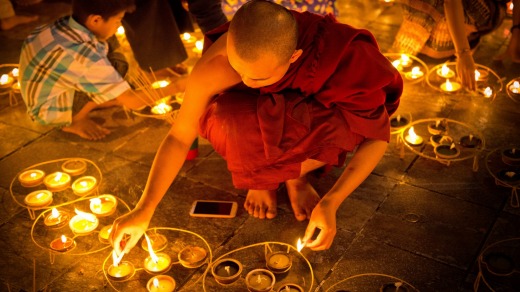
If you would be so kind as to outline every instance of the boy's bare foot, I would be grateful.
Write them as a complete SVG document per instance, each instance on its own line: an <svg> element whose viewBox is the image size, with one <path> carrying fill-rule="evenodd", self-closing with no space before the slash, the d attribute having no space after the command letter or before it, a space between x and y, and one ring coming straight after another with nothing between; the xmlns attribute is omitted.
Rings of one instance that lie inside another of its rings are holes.
<svg viewBox="0 0 520 292"><path fill-rule="evenodd" d="M246 199L244 203L244 207L249 214L257 218L262 219L272 219L277 215L277 211L276 190L249 190Z"/></svg>
<svg viewBox="0 0 520 292"><path fill-rule="evenodd" d="M295 216L298 221L302 221L306 219L310 219L313 210L320 200L320 198L317 192L307 180L306 175L301 177L293 180L289 180L285 182L287 189L289 199L290 199L293 210Z"/></svg>
<svg viewBox="0 0 520 292"><path fill-rule="evenodd" d="M107 129L99 125L93 121L89 118L78 119L74 120L70 126L63 127L62 130L70 133L75 134L85 139L90 140L98 140L103 138L107 135L110 134L110 130Z"/></svg>
<svg viewBox="0 0 520 292"><path fill-rule="evenodd" d="M0 26L1 30L9 30L19 25L32 22L37 20L40 16L32 16L14 15L14 16L2 19L0 19Z"/></svg>

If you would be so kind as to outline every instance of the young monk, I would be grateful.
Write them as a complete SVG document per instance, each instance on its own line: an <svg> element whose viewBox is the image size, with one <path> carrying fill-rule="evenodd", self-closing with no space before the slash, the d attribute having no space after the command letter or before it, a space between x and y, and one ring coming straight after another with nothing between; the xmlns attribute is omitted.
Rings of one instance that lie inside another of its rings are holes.
<svg viewBox="0 0 520 292"><path fill-rule="evenodd" d="M134 0L73 0L72 5L72 15L58 20L52 25L39 28L24 41L20 61L20 79L22 96L32 119L40 123L58 126L64 131L72 133L89 140L98 140L109 134L109 130L99 125L89 118L89 114L94 108L121 105L134 109L142 108L149 98L144 93L132 90L130 86L116 70L107 57L108 47L106 40L115 34L125 13L134 7ZM168 95L178 91L173 81L170 86L163 88L161 92ZM75 95L76 91L86 93Z"/></svg>
<svg viewBox="0 0 520 292"><path fill-rule="evenodd" d="M214 147L226 160L235 186L249 189L244 206L248 213L258 218L273 218L277 215L276 190L280 183L285 183L296 220L310 219L304 238L308 247L317 250L329 249L336 233L336 211L345 198L355 190L371 172L385 152L390 135L389 117L397 108L403 85L400 75L380 52L372 35L367 30L360 30L336 22L332 17L292 11L268 1L254 0L242 5L230 23L213 31L205 42L209 46L188 79L184 102L175 123L161 145L155 158L143 195L133 210L115 220L112 231L111 241L117 253L130 251L147 228L155 209L181 168L192 141L200 134L208 139ZM306 178L306 173L326 165L343 166L346 153L355 150L354 154L341 176L330 191L320 198ZM309 240L317 227L322 230L314 241ZM130 235L122 251L121 241L125 234Z"/></svg>

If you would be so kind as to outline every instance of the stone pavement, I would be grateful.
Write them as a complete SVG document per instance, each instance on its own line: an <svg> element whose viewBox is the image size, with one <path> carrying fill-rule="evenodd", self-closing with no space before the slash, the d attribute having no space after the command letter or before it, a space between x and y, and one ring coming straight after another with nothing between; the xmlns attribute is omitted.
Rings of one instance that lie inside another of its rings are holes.
<svg viewBox="0 0 520 292"><path fill-rule="evenodd" d="M454 161L448 166L431 159L431 146L400 151L394 135L387 153L372 174L342 205L337 214L337 237L328 251L314 252L305 248L299 256L292 248L293 266L287 275L277 275L278 283L297 282L308 291L380 291L393 291L402 282L402 289L428 291L472 291L479 271L479 255L490 246L485 258L495 273L511 276L494 276L484 270L484 280L496 291L519 291L520 209L511 206L512 187L497 186L494 175L507 167L500 162L500 148L520 146L519 116L520 106L501 91L493 102L485 102L483 98L466 94L442 94L422 83L406 85L399 113L411 113L413 120L443 118L465 123L484 135L485 147L477 160L479 168L473 171L473 160ZM124 258L140 268L128 282L106 281L103 268L106 259L110 265L110 247L99 243L95 234L76 238L78 246L66 254L49 257L48 242L69 228L57 230L42 228L42 216L35 223L20 203L31 188L21 187L14 178L20 171L35 164L59 160L45 166L52 171L59 168L64 159L74 157L87 159L97 166L102 177L98 192L117 196L130 207L135 205L143 189L157 148L169 128L165 121L126 114L118 108L96 112L96 119L114 131L104 141L88 142L58 130L34 124L27 117L23 103L11 107L5 94L0 101L0 235L0 291L143 291L151 276L141 269L144 251L137 247ZM176 261L178 250L188 244L210 247L213 261L226 254L243 262L245 271L239 281L227 287L216 285L211 274L203 275L207 264L198 269L186 269L176 263L167 274L175 278L181 291L245 291L244 276L250 269L263 267L264 242L274 249L294 244L304 233L306 222L295 221L286 195L280 190L278 198L278 216L272 220L260 220L250 217L242 208L246 192L233 187L223 159L213 151L207 141L200 139L198 158L185 164L179 177L172 185L153 217L150 227L157 227L170 241L165 251ZM340 21L374 32L383 52L388 50L402 20L398 6L381 7L378 1L339 0ZM484 38L475 56L477 63L490 67L507 82L520 76L520 67L509 62L495 63L491 58L505 48L511 20L507 19L498 30ZM212 219L192 218L188 214L191 203L197 199L217 199L238 201L239 209L235 219ZM1 32L0 64L17 63L22 40L34 25L26 25L7 32ZM67 13L69 7L66 1L45 1L38 5L19 9L20 13L38 13L44 23ZM336 169L321 179L312 178L319 194L324 194L342 172ZM117 216L127 211L121 202L115 214L101 220L101 225L109 224ZM481 279L478 291L490 290ZM71 191L60 192L66 198L75 198ZM440 61L425 60L430 69ZM96 168L90 165L88 170L96 173Z"/></svg>

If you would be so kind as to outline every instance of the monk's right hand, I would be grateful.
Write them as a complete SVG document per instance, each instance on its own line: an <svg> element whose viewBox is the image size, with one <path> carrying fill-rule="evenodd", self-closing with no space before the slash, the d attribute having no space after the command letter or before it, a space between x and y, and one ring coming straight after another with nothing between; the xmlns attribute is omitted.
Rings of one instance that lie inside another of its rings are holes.
<svg viewBox="0 0 520 292"><path fill-rule="evenodd" d="M153 215L153 212L138 208L135 209L126 214L119 217L114 221L110 235L110 242L118 256L123 252L126 254L135 246L141 237L148 228L149 223Z"/></svg>

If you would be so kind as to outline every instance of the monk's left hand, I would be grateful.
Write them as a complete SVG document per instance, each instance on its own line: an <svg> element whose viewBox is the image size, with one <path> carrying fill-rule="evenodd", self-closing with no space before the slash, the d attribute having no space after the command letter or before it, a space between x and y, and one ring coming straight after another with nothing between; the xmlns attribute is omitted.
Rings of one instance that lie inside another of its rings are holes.
<svg viewBox="0 0 520 292"><path fill-rule="evenodd" d="M316 206L312 212L311 217L304 236L303 240L308 248L316 251L329 249L333 241L336 234L336 209L330 206L322 200ZM319 233L315 239L312 239L313 234L315 233L316 229L320 229Z"/></svg>

